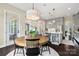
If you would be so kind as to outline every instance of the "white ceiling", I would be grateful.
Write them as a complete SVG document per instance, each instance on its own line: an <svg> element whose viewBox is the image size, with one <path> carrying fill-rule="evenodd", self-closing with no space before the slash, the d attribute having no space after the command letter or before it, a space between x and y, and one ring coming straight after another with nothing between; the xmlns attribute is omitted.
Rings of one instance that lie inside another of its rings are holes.
<svg viewBox="0 0 79 59"><path fill-rule="evenodd" d="M50 19L54 17L60 17L67 16L75 14L79 11L79 3L36 3L34 4L35 8L36 9L37 9L40 14L40 17L43 19ZM26 11L32 8L32 3L8 3L11 5L24 11ZM53 15L53 10L51 9L55 8L55 11ZM52 16L49 15L49 12L51 12ZM68 8L71 8L69 11Z"/></svg>

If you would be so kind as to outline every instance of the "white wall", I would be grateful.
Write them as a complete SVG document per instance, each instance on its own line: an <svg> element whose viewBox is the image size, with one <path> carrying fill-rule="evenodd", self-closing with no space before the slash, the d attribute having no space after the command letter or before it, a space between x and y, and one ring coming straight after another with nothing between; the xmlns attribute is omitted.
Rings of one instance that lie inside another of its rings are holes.
<svg viewBox="0 0 79 59"><path fill-rule="evenodd" d="M3 45L4 45L4 15L3 10L0 9L0 46Z"/></svg>
<svg viewBox="0 0 79 59"><path fill-rule="evenodd" d="M20 36L26 35L25 34L25 12L10 5L6 4L0 4L0 47L4 45L6 40L4 35L5 35L4 31L5 33L5 25L4 27L5 23L4 20L5 22L4 18L4 14L5 16L4 11L10 11L15 13L19 15L20 19Z"/></svg>
<svg viewBox="0 0 79 59"><path fill-rule="evenodd" d="M79 27L79 13L73 16L74 24L74 30L77 31L78 31Z"/></svg>
<svg viewBox="0 0 79 59"><path fill-rule="evenodd" d="M69 30L71 27L73 31L73 23L74 25L73 17L71 16L66 16L68 17L64 17L64 18L65 30L69 31Z"/></svg>

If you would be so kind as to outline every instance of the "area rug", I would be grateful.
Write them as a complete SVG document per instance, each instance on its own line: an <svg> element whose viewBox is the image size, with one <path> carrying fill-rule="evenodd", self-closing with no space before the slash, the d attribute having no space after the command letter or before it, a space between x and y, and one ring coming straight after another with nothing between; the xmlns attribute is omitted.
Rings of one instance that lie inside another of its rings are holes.
<svg viewBox="0 0 79 59"><path fill-rule="evenodd" d="M51 53L50 55L48 51L44 51L42 54L42 56L59 56L59 54L52 48L50 48ZM8 56L13 56L14 52L14 50L12 51L11 52L6 55ZM15 56L23 56L23 54L21 53L19 54L15 54ZM40 54L39 56L41 56ZM26 54L26 56L27 56L27 55Z"/></svg>

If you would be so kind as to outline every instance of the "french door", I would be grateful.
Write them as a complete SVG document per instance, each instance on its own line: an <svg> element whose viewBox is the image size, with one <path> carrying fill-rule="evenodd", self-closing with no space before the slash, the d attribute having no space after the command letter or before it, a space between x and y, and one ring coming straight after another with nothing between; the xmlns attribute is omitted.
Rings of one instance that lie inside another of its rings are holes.
<svg viewBox="0 0 79 59"><path fill-rule="evenodd" d="M19 19L18 15L15 14L10 12L6 12L6 45L9 45L14 43L14 39L19 35Z"/></svg>

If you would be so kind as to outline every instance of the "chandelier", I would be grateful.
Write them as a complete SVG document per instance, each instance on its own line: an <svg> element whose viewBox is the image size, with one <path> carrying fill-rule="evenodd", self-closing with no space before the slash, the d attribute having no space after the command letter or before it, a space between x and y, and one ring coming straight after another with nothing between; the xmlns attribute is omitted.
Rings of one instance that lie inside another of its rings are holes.
<svg viewBox="0 0 79 59"><path fill-rule="evenodd" d="M26 16L27 19L30 20L28 19L32 20L36 20L40 19L39 16L39 15L38 11L34 9L34 2L33 4L33 8L27 11Z"/></svg>

